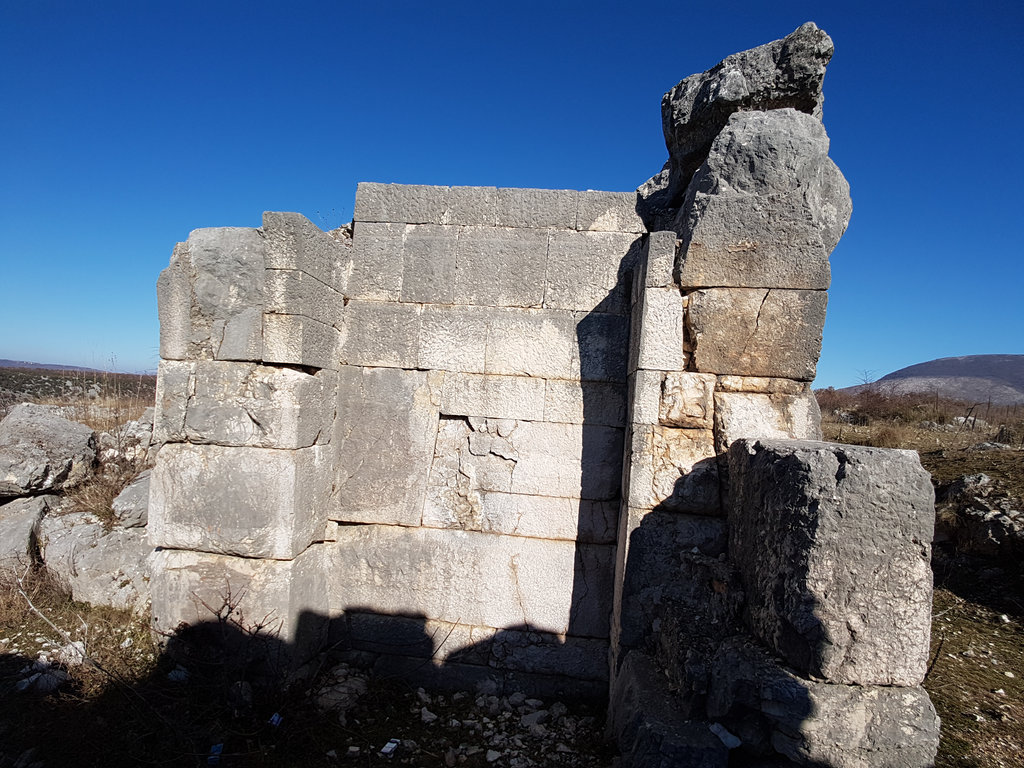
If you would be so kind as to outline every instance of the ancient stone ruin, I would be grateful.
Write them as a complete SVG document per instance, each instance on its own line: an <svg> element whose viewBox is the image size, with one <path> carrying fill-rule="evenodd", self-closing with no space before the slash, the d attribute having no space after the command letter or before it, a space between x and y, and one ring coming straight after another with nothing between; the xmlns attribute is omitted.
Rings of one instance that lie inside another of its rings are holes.
<svg viewBox="0 0 1024 768"><path fill-rule="evenodd" d="M848 185L828 156L820 89L833 42L810 23L788 37L736 55L672 88L661 104L670 161L636 193L359 184L352 227L324 234L299 214L266 213L261 229L203 228L178 245L158 284L161 326L156 435L162 444L151 479L149 535L154 546L153 623L161 631L208 620L223 605L285 639L297 661L328 642L340 642L354 661L441 687L609 698L609 724L628 766L724 766L759 760L820 766L925 766L935 755L939 723L923 688L930 621L932 490L914 453L821 443L819 412L810 390L821 345L831 253L851 216Z"/></svg>

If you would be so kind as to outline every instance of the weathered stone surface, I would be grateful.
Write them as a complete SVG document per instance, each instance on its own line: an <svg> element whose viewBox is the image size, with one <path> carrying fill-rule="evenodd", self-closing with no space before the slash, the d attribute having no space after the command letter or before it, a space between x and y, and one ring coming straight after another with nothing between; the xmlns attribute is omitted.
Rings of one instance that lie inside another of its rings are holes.
<svg viewBox="0 0 1024 768"><path fill-rule="evenodd" d="M634 326L630 354L633 361L630 366L630 372L637 369L660 370L683 370L686 366L686 356L684 352L684 311L683 300L678 290L671 287L661 288L643 287L639 304L634 307Z"/></svg>
<svg viewBox="0 0 1024 768"><path fill-rule="evenodd" d="M579 376L578 351L575 320L571 313L562 311L511 309L496 309L490 313L485 361L485 371L491 373L561 379L573 379Z"/></svg>
<svg viewBox="0 0 1024 768"><path fill-rule="evenodd" d="M189 358L191 334L191 293L188 248L187 243L177 243L173 250L169 266L160 273L156 283L158 304L159 332L159 355L164 360L183 360Z"/></svg>
<svg viewBox="0 0 1024 768"><path fill-rule="evenodd" d="M138 474L115 498L112 503L112 510L120 526L125 528L145 527L148 522L148 512L150 488L151 469L146 469Z"/></svg>
<svg viewBox="0 0 1024 768"><path fill-rule="evenodd" d="M831 38L809 21L783 39L729 56L710 70L687 77L666 93L662 101L662 123L671 164L670 177L667 181L669 206L680 199L693 174L708 155L712 143L734 112L777 109L791 107L820 119L823 99L821 89L826 67L834 51ZM666 185L663 181L648 193Z"/></svg>
<svg viewBox="0 0 1024 768"><path fill-rule="evenodd" d="M678 265L679 283L684 288L730 286L827 290L830 280L828 256L844 231L851 212L848 184L828 156L828 139L819 120L789 108L767 112L735 113L713 143L710 155L693 178L675 226L682 239Z"/></svg>
<svg viewBox="0 0 1024 768"><path fill-rule="evenodd" d="M491 314L498 311L483 307L463 306L424 305L421 312L418 363L418 368L472 373L484 373Z"/></svg>
<svg viewBox="0 0 1024 768"><path fill-rule="evenodd" d="M938 748L939 720L925 690L919 687L851 686L808 681L781 667L758 647L741 640L725 642L714 659L707 715L722 722L756 753L781 755L801 765L825 765L840 768L912 767L932 765Z"/></svg>
<svg viewBox="0 0 1024 768"><path fill-rule="evenodd" d="M446 223L453 224L495 226L497 222L497 187L450 187L448 198L448 210Z"/></svg>
<svg viewBox="0 0 1024 768"><path fill-rule="evenodd" d="M748 392L755 393L799 395L807 392L811 386L806 382L780 378L722 375L717 377L716 390L724 392Z"/></svg>
<svg viewBox="0 0 1024 768"><path fill-rule="evenodd" d="M328 569L332 613L354 610L429 618L479 626L529 628L561 634L600 638L607 637L611 593L614 547L470 532L374 525L341 527L337 542L329 543Z"/></svg>
<svg viewBox="0 0 1024 768"><path fill-rule="evenodd" d="M660 420L660 414L662 393L666 372L650 370L639 369L629 375L630 408L631 421L635 424L657 424Z"/></svg>
<svg viewBox="0 0 1024 768"><path fill-rule="evenodd" d="M44 517L39 526L39 550L46 567L71 593L73 600L141 612L149 605L151 572L149 558L153 548L146 539L145 529L115 527L108 531L99 519L87 513L75 512L61 515L50 514Z"/></svg>
<svg viewBox="0 0 1024 768"><path fill-rule="evenodd" d="M714 419L714 391L716 383L716 376L709 374L674 372L668 372L665 378L661 394L659 413L659 420L662 425L699 429L707 429L713 427Z"/></svg>
<svg viewBox="0 0 1024 768"><path fill-rule="evenodd" d="M579 382L566 380L547 380L545 384L544 409L543 421L620 427L624 426L626 419L626 390L621 384L612 382L588 381Z"/></svg>
<svg viewBox="0 0 1024 768"><path fill-rule="evenodd" d="M440 186L384 184L380 183L360 182L357 187L354 214L358 236L358 226L364 222L395 222L417 224L422 223L445 224L449 188Z"/></svg>
<svg viewBox="0 0 1024 768"><path fill-rule="evenodd" d="M260 630L262 635L290 644L292 653L299 660L318 649L325 636L324 618L327 614L327 579L324 569L324 545L315 545L288 561L233 557L206 553L164 549L153 553L152 614L154 629L160 632L170 632L183 622L193 626L218 620L214 612L235 606L229 621L243 631Z"/></svg>
<svg viewBox="0 0 1024 768"><path fill-rule="evenodd" d="M496 633L490 643L490 654L493 666L541 675L566 675L579 679L608 680L607 641L558 635L542 632L507 629Z"/></svg>
<svg viewBox="0 0 1024 768"><path fill-rule="evenodd" d="M36 549L40 522L45 514L56 504L58 497L50 494L28 498L18 499L0 506L0 571L14 571L20 575L31 567Z"/></svg>
<svg viewBox="0 0 1024 768"><path fill-rule="evenodd" d="M403 265L400 295L400 301L448 304L454 304L456 277L456 246L459 232L457 227L425 224L406 227L402 252Z"/></svg>
<svg viewBox="0 0 1024 768"><path fill-rule="evenodd" d="M622 273L622 268L636 239L636 235L613 232L581 232L569 230L557 230L550 233L543 305L548 308L626 314L628 306L627 282Z"/></svg>
<svg viewBox="0 0 1024 768"><path fill-rule="evenodd" d="M323 231L301 214L288 212L264 212L261 231L266 243L266 266L268 270L288 270L301 272L313 278L319 283L335 291L342 291L346 289L348 266L351 259L351 241L346 238L339 239ZM317 309L308 305L303 307L304 314ZM295 315L295 310L280 310Z"/></svg>
<svg viewBox="0 0 1024 768"><path fill-rule="evenodd" d="M453 295L455 304L506 307L539 307L543 305L548 251L548 233L544 230L482 227L463 227L459 235L456 247Z"/></svg>
<svg viewBox="0 0 1024 768"><path fill-rule="evenodd" d="M573 348L573 359L571 364L572 378L578 378L585 381L625 382L628 371L630 330L628 317L612 314L575 312L574 317L576 342Z"/></svg>
<svg viewBox="0 0 1024 768"><path fill-rule="evenodd" d="M545 404L545 380L521 376L504 376L456 373L446 373L441 396L441 412L447 415L456 415L539 421L544 420Z"/></svg>
<svg viewBox="0 0 1024 768"><path fill-rule="evenodd" d="M718 452L724 453L734 441L743 438L766 438L816 440L821 440L821 420L816 398L809 391L798 395L716 392L714 396L716 445Z"/></svg>
<svg viewBox="0 0 1024 768"><path fill-rule="evenodd" d="M14 407L0 423L0 498L72 488L90 476L96 456L96 438L93 430L85 425L70 421L64 417L59 407L23 403Z"/></svg>
<svg viewBox="0 0 1024 768"><path fill-rule="evenodd" d="M692 356L698 372L709 373L788 378L805 381L813 380L820 351L828 295L822 291L738 288L712 288L689 292L686 318L689 338L693 346Z"/></svg>
<svg viewBox="0 0 1024 768"><path fill-rule="evenodd" d="M619 747L623 768L725 768L728 764L728 750L703 722L687 720L677 706L663 676L649 657L637 651L629 653L614 678L610 695L610 729Z"/></svg>
<svg viewBox="0 0 1024 768"><path fill-rule="evenodd" d="M342 295L326 284L304 272L298 270L268 269L265 272L265 311L269 313L289 315L302 315L324 325L337 328L341 325Z"/></svg>
<svg viewBox="0 0 1024 768"><path fill-rule="evenodd" d="M628 502L631 507L711 514L722 514L719 491L718 462L715 456L714 433L708 429L682 429L638 424L633 426L629 475Z"/></svg>
<svg viewBox="0 0 1024 768"><path fill-rule="evenodd" d="M347 282L346 297L366 301L398 301L401 292L404 266L403 250L406 228L405 224L365 222L357 218L354 227L352 254L352 270Z"/></svg>
<svg viewBox="0 0 1024 768"><path fill-rule="evenodd" d="M671 287L677 285L674 274L678 243L676 233L672 231L658 231L649 233L645 247L644 274L643 284L647 287Z"/></svg>
<svg viewBox="0 0 1024 768"><path fill-rule="evenodd" d="M577 193L576 230L587 231L641 233L645 231L642 221L636 211L637 196L635 192L606 192L589 190Z"/></svg>
<svg viewBox="0 0 1024 768"><path fill-rule="evenodd" d="M163 359L159 362L156 383L153 441L157 446L169 442L181 442L185 440L184 425L189 395L196 364L195 362Z"/></svg>
<svg viewBox="0 0 1024 768"><path fill-rule="evenodd" d="M917 685L924 679L929 643L932 583L930 553L934 522L934 496L930 480L914 452L804 441L741 440L729 449L732 508L730 512L730 557L738 566L747 587L751 625L758 636L800 672L833 683L868 685Z"/></svg>
<svg viewBox="0 0 1024 768"><path fill-rule="evenodd" d="M497 225L505 227L536 228L555 227L565 229L576 229L577 191L568 190L498 188L497 193Z"/></svg>
<svg viewBox="0 0 1024 768"><path fill-rule="evenodd" d="M265 314L263 318L263 345L262 360L267 363L290 364L333 370L338 368L340 336L336 328L301 315Z"/></svg>
<svg viewBox="0 0 1024 768"><path fill-rule="evenodd" d="M316 445L298 450L228 447L171 443L162 448L152 474L148 529L154 546L254 557L291 559L322 534L331 486L330 455L324 446Z"/></svg>
<svg viewBox="0 0 1024 768"><path fill-rule="evenodd" d="M416 305L352 300L344 309L340 361L344 365L354 365L409 368L416 368L419 352L420 322L421 308Z"/></svg>
<svg viewBox="0 0 1024 768"><path fill-rule="evenodd" d="M405 525L419 525L438 428L438 408L442 374L382 368L377 369L345 367L340 371L337 431L334 440L337 451L337 476L330 518L349 522L378 522Z"/></svg>

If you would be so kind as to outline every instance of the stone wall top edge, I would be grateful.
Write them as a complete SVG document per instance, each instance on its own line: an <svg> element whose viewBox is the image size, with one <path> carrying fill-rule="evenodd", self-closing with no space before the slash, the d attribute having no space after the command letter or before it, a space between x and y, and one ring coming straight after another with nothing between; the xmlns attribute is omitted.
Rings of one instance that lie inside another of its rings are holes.
<svg viewBox="0 0 1024 768"><path fill-rule="evenodd" d="M389 188L395 191L401 191L406 190L410 192L429 190L460 190L485 192L490 191L509 190L527 192L567 192L588 195L621 195L632 199L636 199L636 190L630 190L619 191L613 190L582 190L563 188L531 187L503 187L483 185L437 185L409 184L389 182L373 182L366 181L357 183L357 197L362 189L368 191L372 189Z"/></svg>

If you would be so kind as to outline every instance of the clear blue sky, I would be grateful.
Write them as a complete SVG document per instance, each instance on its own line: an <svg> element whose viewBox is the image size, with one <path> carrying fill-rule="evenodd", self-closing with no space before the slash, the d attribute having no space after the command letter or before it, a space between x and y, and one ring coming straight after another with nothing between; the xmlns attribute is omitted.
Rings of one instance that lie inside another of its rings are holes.
<svg viewBox="0 0 1024 768"><path fill-rule="evenodd" d="M660 96L678 81L734 52L782 37L811 19L833 36L837 50L825 82L825 119L835 160L851 183L855 214L833 258L833 284L817 386L855 384L864 370L880 374L940 356L1022 352L1024 262L1018 229L1024 217L1024 6L1018 2L816 2L588 3L209 2L62 2L3 0L0 15L0 358L152 371L159 359L155 282L175 243L200 226L259 226L263 210L299 211L327 229L350 220L357 181L630 190L659 170L666 156L660 125Z"/></svg>

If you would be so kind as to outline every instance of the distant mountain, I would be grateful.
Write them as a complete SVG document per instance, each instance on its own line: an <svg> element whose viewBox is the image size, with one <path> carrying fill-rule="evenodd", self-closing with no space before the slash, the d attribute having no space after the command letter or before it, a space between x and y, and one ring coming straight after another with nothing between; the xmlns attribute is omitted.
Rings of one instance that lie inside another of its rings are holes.
<svg viewBox="0 0 1024 768"><path fill-rule="evenodd" d="M5 359L0 359L0 367L30 369L41 369L66 371L103 372L98 369L67 365L40 363L24 361L17 361Z"/></svg>
<svg viewBox="0 0 1024 768"><path fill-rule="evenodd" d="M850 391L857 391L869 388L878 389L896 394L917 393L937 394L942 397L979 403L986 402L1003 405L1024 404L1024 355L1003 355L999 354L943 358L910 366L885 375L872 384L846 388Z"/></svg>

